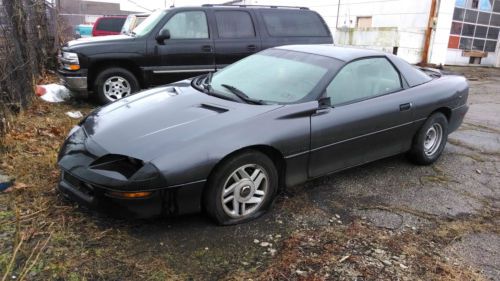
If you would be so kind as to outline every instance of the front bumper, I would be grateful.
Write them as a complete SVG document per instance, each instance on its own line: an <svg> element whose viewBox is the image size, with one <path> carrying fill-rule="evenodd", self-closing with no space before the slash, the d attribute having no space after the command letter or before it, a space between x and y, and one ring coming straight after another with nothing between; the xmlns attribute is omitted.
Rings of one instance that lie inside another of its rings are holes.
<svg viewBox="0 0 500 281"><path fill-rule="evenodd" d="M101 166L92 165L96 160L101 159L110 154L91 139L87 135L83 128L79 128L68 137L62 147L58 159L58 164L61 169L61 178L58 185L60 191L67 197L91 209L102 211L121 217L129 217L140 218L153 217L161 215L177 215L196 212L200 211L202 194L205 182L204 180L176 185L169 184L158 170L150 163L146 163L132 176L126 177L118 171L114 172ZM136 198L124 198L123 193L150 192L148 196ZM147 173L145 178L133 178L142 171Z"/></svg>
<svg viewBox="0 0 500 281"><path fill-rule="evenodd" d="M60 79L64 86L65 86L72 91L80 95L86 96L88 93L88 85L87 70L81 70L73 72L74 71L67 71L59 69L57 73Z"/></svg>
<svg viewBox="0 0 500 281"><path fill-rule="evenodd" d="M149 218L163 216L175 216L179 215L199 212L201 209L201 203L202 193L205 182L201 181L180 186L163 188L152 190L152 194L145 198L138 198L128 199L118 198L112 195L113 191L103 187L88 183L72 175L66 171L62 171L60 181L58 187L64 196L73 201L90 209L109 214L116 217L125 218Z"/></svg>

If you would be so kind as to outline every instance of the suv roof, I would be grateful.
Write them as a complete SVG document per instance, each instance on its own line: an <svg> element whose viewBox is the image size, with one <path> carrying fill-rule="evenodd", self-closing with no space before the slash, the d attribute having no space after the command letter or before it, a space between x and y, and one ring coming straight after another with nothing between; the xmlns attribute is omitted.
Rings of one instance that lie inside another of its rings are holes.
<svg viewBox="0 0 500 281"><path fill-rule="evenodd" d="M222 7L251 8L262 8L281 9L292 9L309 10L309 8L305 7L289 6L269 5L241 5L221 4L203 4L202 7Z"/></svg>

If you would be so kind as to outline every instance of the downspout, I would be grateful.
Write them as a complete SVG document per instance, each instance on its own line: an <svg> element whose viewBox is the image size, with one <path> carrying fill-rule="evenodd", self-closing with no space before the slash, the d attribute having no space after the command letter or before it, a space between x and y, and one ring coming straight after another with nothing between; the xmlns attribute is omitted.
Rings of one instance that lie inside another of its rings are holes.
<svg viewBox="0 0 500 281"><path fill-rule="evenodd" d="M424 48L423 48L421 60L420 65L423 66L427 65L428 61L428 56L431 39L431 37L433 29L433 24L435 16L437 3L437 0L431 0L431 5L428 22L427 28L425 33L425 37Z"/></svg>

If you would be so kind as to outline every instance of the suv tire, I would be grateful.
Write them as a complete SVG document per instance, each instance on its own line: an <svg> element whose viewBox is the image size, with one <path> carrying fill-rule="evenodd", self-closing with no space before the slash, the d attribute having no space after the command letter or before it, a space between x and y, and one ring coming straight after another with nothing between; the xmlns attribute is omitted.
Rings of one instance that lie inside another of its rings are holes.
<svg viewBox="0 0 500 281"><path fill-rule="evenodd" d="M104 105L130 95L140 90L140 86L138 81L134 74L126 69L118 67L114 67L105 69L99 73L95 80L94 91L97 95L99 103Z"/></svg>

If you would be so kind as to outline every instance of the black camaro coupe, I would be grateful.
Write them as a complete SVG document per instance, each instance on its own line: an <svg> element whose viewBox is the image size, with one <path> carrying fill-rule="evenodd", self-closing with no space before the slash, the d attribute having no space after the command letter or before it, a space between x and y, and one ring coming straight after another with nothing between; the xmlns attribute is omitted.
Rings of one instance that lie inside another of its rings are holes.
<svg viewBox="0 0 500 281"><path fill-rule="evenodd" d="M138 217L184 214L204 210L219 224L239 223L258 217L268 209L279 189L299 184L311 179L393 155L406 153L413 162L424 165L434 163L443 151L448 135L459 127L467 111L468 85L466 78L417 69L396 56L375 51L319 45L274 47L248 57L217 72L138 93L96 110L71 131L60 152L58 162L62 172L59 188L68 197L92 208Z"/></svg>

